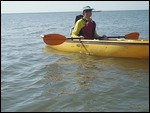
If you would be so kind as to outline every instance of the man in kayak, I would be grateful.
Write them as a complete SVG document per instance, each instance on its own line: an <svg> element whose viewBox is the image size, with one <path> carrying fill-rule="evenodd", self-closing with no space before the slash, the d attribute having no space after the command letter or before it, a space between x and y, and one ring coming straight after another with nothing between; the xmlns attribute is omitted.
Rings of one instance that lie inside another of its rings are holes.
<svg viewBox="0 0 150 113"><path fill-rule="evenodd" d="M102 37L99 36L96 31L96 23L91 19L92 13L93 8L89 7L91 6L87 6L83 8L83 17L80 17L82 18L76 21L78 22L76 22L71 34L71 37L74 38L80 37L82 39L107 39L107 37L105 35Z"/></svg>

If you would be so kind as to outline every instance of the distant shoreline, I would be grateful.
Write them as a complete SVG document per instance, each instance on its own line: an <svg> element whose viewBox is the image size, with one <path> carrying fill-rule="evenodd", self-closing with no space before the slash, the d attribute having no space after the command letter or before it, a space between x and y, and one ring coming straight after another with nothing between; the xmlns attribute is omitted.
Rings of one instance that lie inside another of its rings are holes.
<svg viewBox="0 0 150 113"><path fill-rule="evenodd" d="M102 12L102 10L95 10L92 12Z"/></svg>
<svg viewBox="0 0 150 113"><path fill-rule="evenodd" d="M31 14L44 13L70 13L81 12L83 11L65 11L61 12L30 12L16 13L0 13L3 14ZM144 9L140 10L96 10L92 12L109 12L122 11L149 11L149 8L148 10Z"/></svg>

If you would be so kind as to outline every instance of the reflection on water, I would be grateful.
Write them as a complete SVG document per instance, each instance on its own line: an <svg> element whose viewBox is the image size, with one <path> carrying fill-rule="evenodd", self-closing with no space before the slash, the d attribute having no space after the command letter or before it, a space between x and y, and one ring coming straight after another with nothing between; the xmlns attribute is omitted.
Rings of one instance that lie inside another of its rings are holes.
<svg viewBox="0 0 150 113"><path fill-rule="evenodd" d="M60 76L62 80L58 82L56 80L52 87L56 90L49 90L54 93L59 97L58 101L63 101L69 104L65 104L62 111L73 111L73 109L76 111L90 111L88 112L97 111L148 111L148 106L147 99L149 98L148 94L149 80L148 81L149 75L149 71L148 69L149 65L147 60L122 59L110 58L100 58L92 56L81 54L75 53L69 54L71 53L64 53L54 50L50 50L48 54L55 54L64 56L52 65L57 65L59 68L58 73L59 71L64 74ZM52 83L54 81L48 81ZM65 100L61 99L65 97ZM141 100L146 100L142 102ZM53 110L56 111L58 110Z"/></svg>
<svg viewBox="0 0 150 113"><path fill-rule="evenodd" d="M92 56L84 54L76 53L68 53L59 51L49 48L44 47L43 50L45 54L41 57L43 58L39 57L38 61L39 65L34 65L31 67L26 67L24 71L20 74L15 77L11 82L7 81L2 82L3 87L2 92L3 93L5 89L9 95L3 95L2 103L3 101L3 111L11 111L9 110L18 111L27 111L25 112L34 111L62 111L66 112L79 111L95 112L102 111L112 112L135 111L149 111L149 65L148 60L130 59L119 58L99 57ZM12 82L15 86L10 85ZM15 90L11 88L15 87ZM30 60L30 56L28 59ZM35 60L31 62L35 62ZM9 106L9 108L6 107Z"/></svg>
<svg viewBox="0 0 150 113"><path fill-rule="evenodd" d="M102 59L107 59L107 62L106 60L104 65L109 65L111 62L112 66L114 65L120 68L119 66L123 67L127 67L131 69L143 69L148 70L149 66L149 60L141 59L124 58L118 58L102 57L93 56L82 54L76 53L64 52L53 49L47 46L44 46L43 51L50 54L63 55L68 56L74 54L74 57L78 57L74 60L80 60L77 62L81 63L80 62L82 63L83 62L85 63L81 65L83 66L84 64L87 68L87 70L89 66L90 69L95 68L95 65L88 62L84 62L84 60L88 60L87 59L91 61L92 62L96 62L104 60ZM107 67L110 68L110 66ZM113 66L112 68L114 68Z"/></svg>

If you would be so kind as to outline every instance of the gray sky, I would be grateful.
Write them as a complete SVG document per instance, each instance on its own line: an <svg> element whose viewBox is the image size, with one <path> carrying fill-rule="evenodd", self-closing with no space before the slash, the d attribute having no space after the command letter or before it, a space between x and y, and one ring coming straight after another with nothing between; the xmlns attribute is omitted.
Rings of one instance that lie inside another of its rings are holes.
<svg viewBox="0 0 150 113"><path fill-rule="evenodd" d="M1 13L20 13L37 12L60 12L77 11L82 11L82 9L83 7L88 5L95 9L96 10L100 10L104 11L109 10L146 10L144 9L149 10L149 1L1 1Z"/></svg>

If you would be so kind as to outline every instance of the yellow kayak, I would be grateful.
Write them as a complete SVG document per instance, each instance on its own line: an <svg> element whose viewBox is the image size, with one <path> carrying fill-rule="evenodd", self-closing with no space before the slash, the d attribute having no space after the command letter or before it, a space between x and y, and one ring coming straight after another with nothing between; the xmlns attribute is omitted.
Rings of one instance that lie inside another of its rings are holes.
<svg viewBox="0 0 150 113"><path fill-rule="evenodd" d="M74 39L75 40L69 39L64 42L64 43L57 45L48 45L47 43L47 46L55 49L60 51L69 52L85 53L91 55L99 56L114 57L134 58L149 59L149 40L125 40L127 39L121 40L114 39L106 40L85 40L87 39L82 40Z"/></svg>

